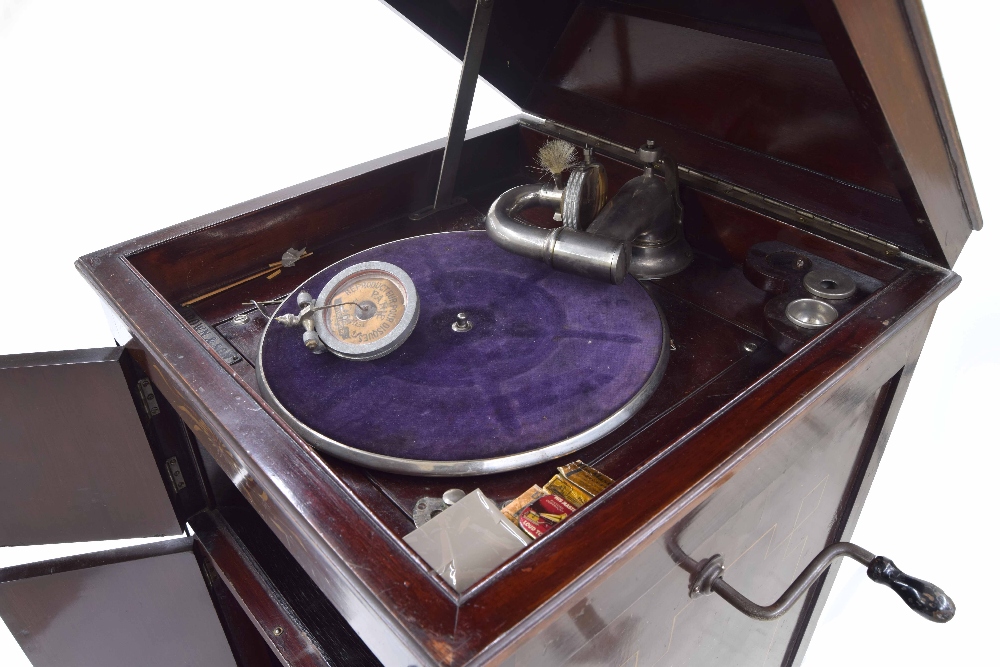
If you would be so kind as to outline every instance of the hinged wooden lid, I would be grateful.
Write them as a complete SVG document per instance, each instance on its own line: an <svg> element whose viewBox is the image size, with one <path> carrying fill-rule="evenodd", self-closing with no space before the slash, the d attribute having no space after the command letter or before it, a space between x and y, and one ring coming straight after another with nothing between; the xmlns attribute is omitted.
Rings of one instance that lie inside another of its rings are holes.
<svg viewBox="0 0 1000 667"><path fill-rule="evenodd" d="M584 0L492 0L495 4L480 74L527 112L628 146L655 137L681 164L856 229L939 264L952 267L971 231L981 226L981 216L921 5L915 0ZM460 58L464 50L475 0L388 0L395 8Z"/></svg>

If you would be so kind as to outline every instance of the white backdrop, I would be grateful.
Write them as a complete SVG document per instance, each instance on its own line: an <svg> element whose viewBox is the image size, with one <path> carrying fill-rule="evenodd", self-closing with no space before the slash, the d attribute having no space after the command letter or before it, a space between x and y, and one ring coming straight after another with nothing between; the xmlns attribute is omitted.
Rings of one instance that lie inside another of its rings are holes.
<svg viewBox="0 0 1000 667"><path fill-rule="evenodd" d="M296 183L445 135L459 67L456 60L376 0L275 3L213 0L148 3L105 0L0 0L0 245L9 311L0 338L0 354L113 345L97 300L73 268L73 260L88 252ZM867 582L863 569L847 562L842 568L803 665L807 666L895 663L916 666L1000 664L989 636L997 619L988 577L997 540L994 487L1000 441L991 411L998 408L996 380L1000 375L1000 299L994 270L1000 235L994 227L997 200L996 57L994 28L1000 13L989 2L928 0L925 4L985 218L987 230L973 235L956 268L966 283L941 306L854 538L872 551L892 557L905 570L938 583L956 599L959 614L948 626L931 625L908 611L890 591ZM473 127L511 115L517 108L481 80L470 120ZM38 549L0 549L0 566L94 549L104 545L63 545ZM28 665L12 637L0 626L0 665ZM66 328L36 316L45 300L54 303Z"/></svg>

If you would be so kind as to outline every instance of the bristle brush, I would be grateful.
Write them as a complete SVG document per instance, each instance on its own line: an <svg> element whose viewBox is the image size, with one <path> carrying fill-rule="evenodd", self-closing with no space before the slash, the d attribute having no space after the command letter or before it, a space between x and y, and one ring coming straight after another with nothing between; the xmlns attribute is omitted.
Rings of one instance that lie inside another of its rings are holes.
<svg viewBox="0 0 1000 667"><path fill-rule="evenodd" d="M552 175L557 187L562 187L561 174L577 164L578 160L576 147L564 140L556 139L548 141L539 149L536 160L540 167Z"/></svg>

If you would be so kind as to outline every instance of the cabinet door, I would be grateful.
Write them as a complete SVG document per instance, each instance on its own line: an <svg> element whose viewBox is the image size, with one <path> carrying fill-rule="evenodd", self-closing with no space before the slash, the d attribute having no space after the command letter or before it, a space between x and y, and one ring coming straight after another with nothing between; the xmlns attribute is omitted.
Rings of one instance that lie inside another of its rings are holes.
<svg viewBox="0 0 1000 667"><path fill-rule="evenodd" d="M156 543L0 569L0 614L34 667L201 667L236 667L233 655L208 591L189 538L181 537Z"/></svg>
<svg viewBox="0 0 1000 667"><path fill-rule="evenodd" d="M349 657L340 662L335 644L320 649L247 551L217 523L207 520L210 498L190 436L172 407L160 397L123 348L0 356L0 488L0 547L177 535L186 521L202 527L197 549L186 535L144 545L0 569L0 614L34 667L49 665L146 667L221 666L259 667L361 664ZM363 644L356 654L369 654Z"/></svg>
<svg viewBox="0 0 1000 667"><path fill-rule="evenodd" d="M181 528L136 408L143 409L138 386L133 390L127 359L122 348L0 356L0 445L3 461L0 471L0 547L170 535L180 534Z"/></svg>

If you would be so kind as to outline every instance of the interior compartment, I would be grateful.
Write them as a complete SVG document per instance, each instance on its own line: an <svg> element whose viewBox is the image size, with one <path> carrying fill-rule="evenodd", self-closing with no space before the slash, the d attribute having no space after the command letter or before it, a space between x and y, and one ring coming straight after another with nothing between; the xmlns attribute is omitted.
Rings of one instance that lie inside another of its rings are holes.
<svg viewBox="0 0 1000 667"><path fill-rule="evenodd" d="M401 476L366 469L323 455L330 471L350 486L370 514L399 538L414 529L410 515L419 497L440 495L449 488L479 489L500 505L535 484L543 485L563 464L580 458L620 483L655 458L662 458L718 410L788 358L766 340L763 322L764 305L770 296L743 277L742 263L751 245L777 240L889 285L904 269L821 237L801 227L755 211L687 182L682 184L685 232L697 255L693 265L677 276L644 283L665 312L674 346L665 377L649 402L623 426L577 453L517 471L479 477L431 478ZM231 366L253 389L256 352L265 319L248 301L266 301L290 293L311 274L362 249L401 238L436 232L483 228L484 215L494 198L507 188L539 180L533 156L548 136L530 126L514 125L466 142L457 190L468 202L417 221L407 216L431 202L442 151L418 155L190 233L176 236L128 257L135 269L174 307L261 271L290 248L305 248L313 254L271 279L261 276L192 304L190 308L226 338L244 358ZM612 196L626 180L640 173L639 167L598 150L594 156L607 168ZM600 496L573 516L580 521L605 497ZM530 548L558 542L557 529ZM660 437L639 437L655 423ZM842 320L832 327L851 326Z"/></svg>

